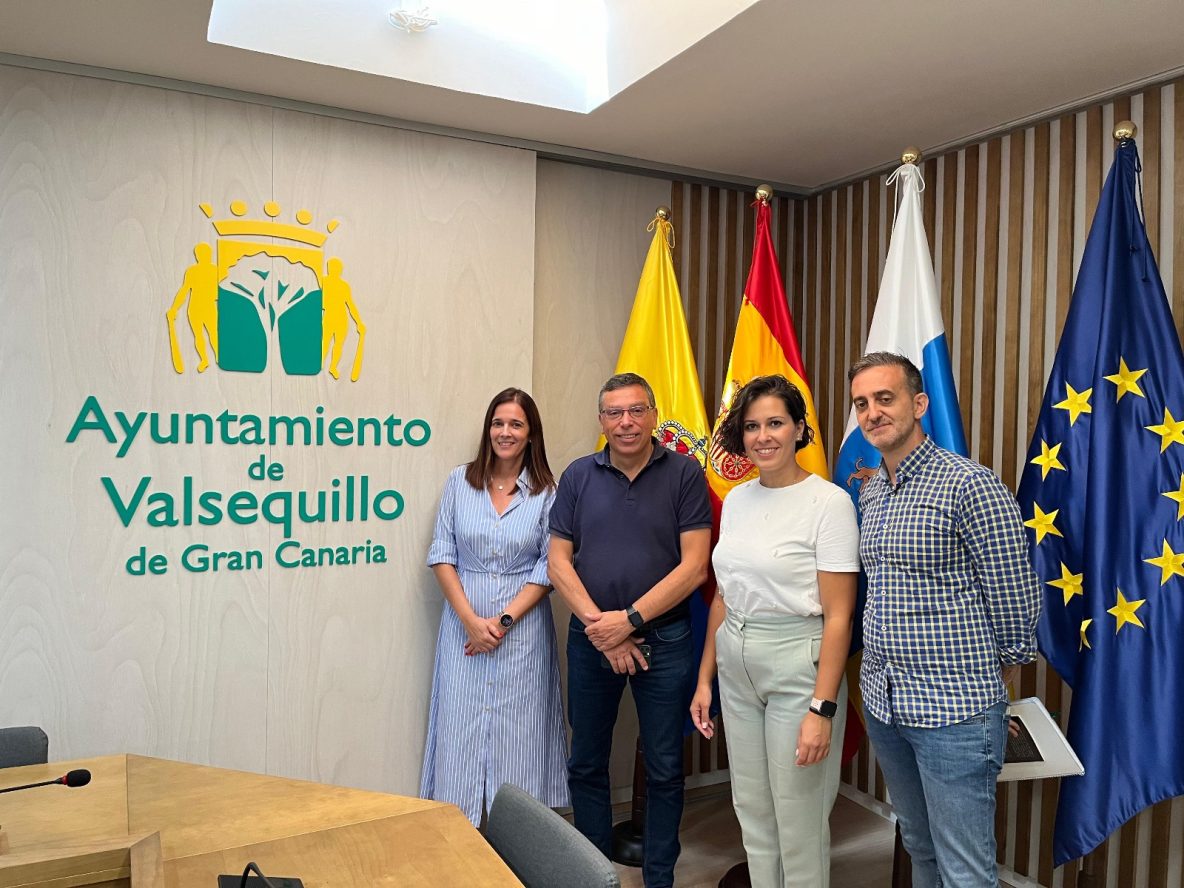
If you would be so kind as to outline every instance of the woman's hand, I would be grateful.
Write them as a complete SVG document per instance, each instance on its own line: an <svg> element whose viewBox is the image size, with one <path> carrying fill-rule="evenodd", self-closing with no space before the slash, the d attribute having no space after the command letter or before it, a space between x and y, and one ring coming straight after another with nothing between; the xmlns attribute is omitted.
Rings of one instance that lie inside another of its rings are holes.
<svg viewBox="0 0 1184 888"><path fill-rule="evenodd" d="M825 760L829 753L832 729L832 721L811 711L807 713L801 724L797 741L796 762L797 766L809 766Z"/></svg>
<svg viewBox="0 0 1184 888"><path fill-rule="evenodd" d="M697 730L706 738L710 740L714 734L714 723L709 714L712 700L712 688L710 683L699 683L690 704L690 713L692 721Z"/></svg>
<svg viewBox="0 0 1184 888"><path fill-rule="evenodd" d="M464 621L464 627L469 638L464 647L465 656L491 652L499 646L504 636L497 617L483 618L475 616L469 620Z"/></svg>

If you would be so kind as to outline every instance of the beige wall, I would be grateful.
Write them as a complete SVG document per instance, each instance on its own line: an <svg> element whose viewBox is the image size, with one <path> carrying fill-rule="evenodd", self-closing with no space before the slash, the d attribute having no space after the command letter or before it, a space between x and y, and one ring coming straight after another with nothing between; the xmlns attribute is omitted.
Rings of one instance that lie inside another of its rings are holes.
<svg viewBox="0 0 1184 888"><path fill-rule="evenodd" d="M505 385L529 386L539 400L557 473L596 443L596 390L613 370L650 236L645 229L656 206L669 200L670 181L542 161L523 151L79 76L0 67L0 371L0 495L0 723L39 723L48 730L53 758L126 751L407 793L417 790L440 598L423 561L442 481L450 467L472 456L487 398ZM164 316L199 243L218 237L197 205L207 201L220 219L237 198L260 220L266 199L281 204L280 221L291 222L298 207L312 210L315 230L338 218L324 255L339 257L368 331L360 381L286 375L275 366L260 374L194 371L196 357L183 314L178 331L187 372L172 369ZM187 474L199 490L319 490L350 473L400 490L408 505L396 522L297 524L295 537L308 546L382 543L390 563L295 570L276 567L272 554L284 535L267 524L148 528L142 511L124 528L98 479L109 475L124 495L148 474L154 490L178 493ZM141 438L121 460L98 431L64 441L87 395L94 394L106 411L221 412L298 415L421 417L431 423L432 440L422 448L160 445ZM193 574L176 564L183 547L199 540L217 549L259 549L265 556L262 570ZM618 797L628 794L636 720L627 702L616 741L614 784ZM141 545L170 557L165 576L131 577L124 562ZM263 453L286 466L280 483L250 481L245 469ZM554 599L562 637L568 613Z"/></svg>
<svg viewBox="0 0 1184 888"><path fill-rule="evenodd" d="M48 730L54 758L127 751L409 793L417 789L440 597L423 562L440 487L448 469L470 455L489 394L507 384L531 384L534 311L535 158L533 153L83 77L0 67L0 502L0 724L39 723ZM331 217L341 220L325 251L341 258L368 331L363 372L358 382L285 375L275 366L262 373L193 372L194 351L184 326L180 334L188 371L178 376L170 364L164 314L198 243L216 237L197 204L208 201L220 219L233 199L244 200L258 219L265 199L279 202L282 222L307 207L320 231ZM350 473L402 492L407 510L395 521L297 526L295 537L308 546L383 543L389 564L280 569L271 555L282 534L265 524L149 528L140 513L129 528L122 527L98 479L109 475L125 492L148 474L153 488L176 492L189 474L198 490L323 489ZM139 440L121 460L97 431L65 444L67 432L90 393L108 410L305 415L324 404L327 415L424 418L434 433L424 447L166 446ZM175 564L184 545L198 540L217 548L260 549L265 567L237 573L188 573ZM130 577L123 563L140 544L168 555L173 565L163 577ZM279 484L249 481L245 470L263 451L283 462L288 474Z"/></svg>

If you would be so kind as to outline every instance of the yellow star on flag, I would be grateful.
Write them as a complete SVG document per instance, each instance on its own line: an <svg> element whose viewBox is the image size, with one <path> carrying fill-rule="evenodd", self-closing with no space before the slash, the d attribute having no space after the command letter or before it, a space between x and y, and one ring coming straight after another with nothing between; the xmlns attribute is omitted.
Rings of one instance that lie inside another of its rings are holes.
<svg viewBox="0 0 1184 888"><path fill-rule="evenodd" d="M1063 534L1055 527L1054 522L1060 510L1055 509L1045 513L1038 504L1033 503L1035 513L1033 518L1024 522L1025 526L1032 528L1036 533L1036 539L1038 546L1046 534L1052 534L1063 538Z"/></svg>
<svg viewBox="0 0 1184 888"><path fill-rule="evenodd" d="M1054 469L1058 469L1067 471L1066 467L1060 461L1058 457L1059 451L1062 447L1062 443L1057 443L1050 448L1048 444L1042 438L1041 443L1042 452L1040 456L1035 457L1031 460L1031 464L1039 465L1042 470L1042 480L1046 479L1050 470Z"/></svg>
<svg viewBox="0 0 1184 888"><path fill-rule="evenodd" d="M1162 492L1162 496L1176 501L1178 505L1177 520L1184 518L1184 473L1181 473L1180 480L1180 486L1178 490L1171 490Z"/></svg>
<svg viewBox="0 0 1184 888"><path fill-rule="evenodd" d="M1161 425L1153 426L1146 426L1145 428L1161 436L1161 454L1173 443L1184 445L1184 421L1176 421L1165 406L1164 413L1164 420Z"/></svg>
<svg viewBox="0 0 1184 888"><path fill-rule="evenodd" d="M1081 392L1077 392L1070 384L1066 383L1066 399L1054 404L1054 408L1068 410L1070 418L1070 425L1073 426L1081 413L1092 413L1092 408L1089 403L1089 399L1092 393L1092 387Z"/></svg>
<svg viewBox="0 0 1184 888"><path fill-rule="evenodd" d="M1064 598L1064 604L1068 605L1073 595L1082 595L1083 574L1074 574L1061 562L1061 578L1050 581L1046 584L1062 590Z"/></svg>
<svg viewBox="0 0 1184 888"><path fill-rule="evenodd" d="M1087 629L1093 621L1092 619L1087 619L1081 622L1080 631L1080 636L1079 651L1085 648L1092 649L1087 637Z"/></svg>
<svg viewBox="0 0 1184 888"><path fill-rule="evenodd" d="M1142 397L1146 397L1136 381L1147 372L1146 368L1138 370L1129 370L1124 358L1120 357L1120 368L1117 373L1103 377L1117 386L1117 394L1116 401L1121 401L1125 394L1131 393Z"/></svg>
<svg viewBox="0 0 1184 888"><path fill-rule="evenodd" d="M1160 568L1161 572L1161 586L1167 583L1172 576L1184 576L1184 554L1175 553L1165 539L1163 543L1162 553L1159 557L1142 559L1146 562Z"/></svg>
<svg viewBox="0 0 1184 888"><path fill-rule="evenodd" d="M1135 613L1145 602L1145 600L1126 601L1121 589L1117 589L1117 605L1106 612L1116 617L1116 634L1124 625L1129 623L1145 629L1144 625Z"/></svg>

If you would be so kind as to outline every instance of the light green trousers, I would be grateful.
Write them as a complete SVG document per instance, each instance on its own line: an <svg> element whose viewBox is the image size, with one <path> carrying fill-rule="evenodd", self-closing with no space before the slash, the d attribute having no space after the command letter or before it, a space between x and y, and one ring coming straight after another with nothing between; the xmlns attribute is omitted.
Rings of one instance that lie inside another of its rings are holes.
<svg viewBox="0 0 1184 888"><path fill-rule="evenodd" d="M717 666L734 806L741 828L753 888L829 888L830 850L829 816L838 791L847 702L846 680L840 686L837 715L833 721L830 751L827 760L805 768L795 764L798 733L813 696L822 631L822 617L746 617L730 610L716 635Z"/></svg>

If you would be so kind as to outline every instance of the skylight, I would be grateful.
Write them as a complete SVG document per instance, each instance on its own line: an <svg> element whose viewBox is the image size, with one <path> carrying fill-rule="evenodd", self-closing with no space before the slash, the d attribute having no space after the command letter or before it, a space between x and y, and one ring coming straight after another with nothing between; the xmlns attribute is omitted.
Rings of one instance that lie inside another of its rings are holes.
<svg viewBox="0 0 1184 888"><path fill-rule="evenodd" d="M212 43L470 93L583 113L590 111L734 17L757 0L442 0L214 0L207 37ZM419 33L400 30L391 23L391 14L400 12L437 21Z"/></svg>

